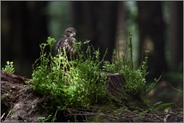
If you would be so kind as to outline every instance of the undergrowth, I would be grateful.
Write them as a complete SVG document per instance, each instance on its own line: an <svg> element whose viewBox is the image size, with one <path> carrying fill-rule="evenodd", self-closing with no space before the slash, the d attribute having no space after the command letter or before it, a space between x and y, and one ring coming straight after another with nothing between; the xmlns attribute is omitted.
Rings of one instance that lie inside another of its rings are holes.
<svg viewBox="0 0 184 123"><path fill-rule="evenodd" d="M107 86L108 78L106 74L101 74L101 71L113 73L118 73L125 78L125 84L122 88L122 92L125 97L131 95L136 96L140 96L144 95L150 91L156 84L159 80L155 80L156 82L150 85L147 84L145 78L147 74L147 52L145 52L145 55L139 68L135 69L133 62L132 43L132 36L130 35L129 41L127 44L127 48L124 54L128 54L127 56L123 55L120 59L115 49L113 55L112 63L103 59L100 59L100 54L99 50L95 50L92 46L89 45L89 41L83 42L78 42L74 44L75 48L77 51L77 55L74 59L68 56L65 49L59 49L57 56L52 55L52 51L56 42L54 38L48 37L47 42L41 44L40 47L41 51L39 60L38 58L33 65L32 79L35 84L31 86L36 91L46 95L51 95L53 98L57 108L57 110L65 110L68 108L88 108L92 106L100 99L106 98L110 99L112 97L107 97L108 93ZM87 51L82 51L81 47L87 44ZM45 52L48 47L50 52ZM120 99L123 97L117 97Z"/></svg>
<svg viewBox="0 0 184 123"><path fill-rule="evenodd" d="M108 95L107 85L108 79L107 75L101 73L117 73L121 75L125 78L125 83L122 88L121 95L125 97L116 97L119 99L125 98L130 96L134 97L136 96L140 97L146 94L151 90L152 90L159 80L160 79L155 79L155 82L151 84L146 83L147 67L148 51L145 51L141 64L137 69L133 63L132 40L132 35L130 34L124 54L119 58L118 53L115 49L113 55L112 62L106 61L102 58L100 60L100 54L99 50L94 50L93 46L89 45L89 41L83 42L78 42L74 44L77 54L75 58L69 57L67 54L65 49L59 49L58 53L55 57L52 53L54 46L56 42L54 38L48 37L47 42L40 44L40 56L33 65L32 81L35 83L30 85L30 86L39 93L46 95L51 95L53 98L53 102L54 102L52 107L56 108L56 112L52 114L47 117L39 117L37 121L47 121L51 120L55 122L57 113L60 110L65 110L69 108L89 108L93 106L101 99L106 99L110 102L101 106L98 112L101 112L117 114L121 114L124 109L115 107L114 103L111 102L112 97L107 97ZM174 103L162 103L160 102L153 105L153 108L160 110L169 110L169 107ZM15 73L13 62L6 61L8 62L2 70L9 73ZM93 117L93 120L100 121L102 117L96 116L98 117ZM87 45L87 49L83 52L82 48L83 45ZM49 49L49 52L46 50Z"/></svg>
<svg viewBox="0 0 184 123"><path fill-rule="evenodd" d="M133 35L129 34L129 40L127 44L126 44L127 46L124 52L126 55L122 55L121 58L119 57L117 52L114 49L112 63L108 62L110 61L105 61L103 66L103 70L108 72L117 73L121 74L125 79L126 83L123 88L122 87L124 94L122 95L126 96L124 95L142 96L146 94L151 90L152 90L159 80L160 79L155 79L154 81L156 82L149 84L147 84L145 78L148 73L147 70L148 66L147 65L148 54L147 56L148 51L145 51L145 54L143 58L140 66L136 69L134 66L133 61L132 42L132 36Z"/></svg>
<svg viewBox="0 0 184 123"><path fill-rule="evenodd" d="M59 51L58 55L54 56L52 56L51 52L48 53L45 52L46 47L49 47L51 51L54 45L55 41L54 39L49 37L46 43L42 43L40 46L41 50L40 58L35 62L32 77L33 82L34 80L34 84L33 89L37 91L47 95L51 94L58 106L59 107L64 110L68 107L73 107L71 108L80 107L88 107L90 106L97 101L99 97L101 97L105 96L106 92L106 76L101 76L100 74L100 70L99 68L102 62L100 60L99 55L100 55L98 50L96 50L91 54L93 49L91 48L93 47L88 46L87 51L84 53L88 55L85 55L80 48L81 44L79 41L77 45L76 44L78 51L78 57L74 60L69 60L65 49Z"/></svg>

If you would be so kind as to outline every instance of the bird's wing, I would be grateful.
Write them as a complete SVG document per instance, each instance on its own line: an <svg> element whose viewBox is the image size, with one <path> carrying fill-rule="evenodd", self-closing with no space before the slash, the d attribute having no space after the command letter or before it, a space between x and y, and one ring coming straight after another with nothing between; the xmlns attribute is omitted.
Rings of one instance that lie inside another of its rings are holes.
<svg viewBox="0 0 184 123"><path fill-rule="evenodd" d="M57 43L55 47L55 53L58 54L58 49L62 47L64 47L64 43L66 39L67 38L62 37Z"/></svg>

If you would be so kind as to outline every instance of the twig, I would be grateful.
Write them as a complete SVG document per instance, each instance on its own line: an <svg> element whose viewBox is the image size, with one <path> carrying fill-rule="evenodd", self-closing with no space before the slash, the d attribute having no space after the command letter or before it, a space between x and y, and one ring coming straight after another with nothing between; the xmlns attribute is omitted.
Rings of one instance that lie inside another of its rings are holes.
<svg viewBox="0 0 184 123"><path fill-rule="evenodd" d="M164 122L167 122L167 120L170 115L171 114L167 114L164 118Z"/></svg>
<svg viewBox="0 0 184 123"><path fill-rule="evenodd" d="M1 120L4 118L5 114L4 112L2 116L1 115Z"/></svg>
<svg viewBox="0 0 184 123"><path fill-rule="evenodd" d="M85 116L88 115L96 115L105 117L109 117L115 119L119 119L119 118L108 114L100 113L86 112L77 112L79 113L71 114L72 115L76 115L74 116L78 115L76 116L85 115Z"/></svg>
<svg viewBox="0 0 184 123"><path fill-rule="evenodd" d="M183 93L183 91L172 86L170 82L166 81L172 89L173 89L181 93Z"/></svg>

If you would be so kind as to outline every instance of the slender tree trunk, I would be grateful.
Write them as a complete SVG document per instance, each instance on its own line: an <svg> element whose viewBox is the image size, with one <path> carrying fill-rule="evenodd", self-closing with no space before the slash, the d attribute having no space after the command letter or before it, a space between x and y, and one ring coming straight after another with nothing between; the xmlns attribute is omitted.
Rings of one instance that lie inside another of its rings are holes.
<svg viewBox="0 0 184 123"><path fill-rule="evenodd" d="M102 14L100 16L100 22L98 26L100 27L99 31L100 35L99 42L100 47L102 47L102 53L105 53L105 51L108 47L108 54L106 55L106 59L111 60L113 50L115 47L115 42L116 30L117 20L118 4L120 2L105 2L102 6Z"/></svg>
<svg viewBox="0 0 184 123"><path fill-rule="evenodd" d="M95 44L95 48L100 48L101 54L104 54L106 49L108 49L108 53L106 57L106 59L111 60L112 52L115 46L115 39L116 31L117 17L118 3L120 2L72 2L73 9L74 15L73 13L74 26L77 28L78 32L78 37L83 40L85 41L85 40L89 39L94 46Z"/></svg>
<svg viewBox="0 0 184 123"><path fill-rule="evenodd" d="M170 60L170 66L171 70L178 70L180 66L180 70L182 70L183 60L183 2L170 2L172 1L168 2L167 3L169 10L170 15L168 29L168 40L170 44L169 47L170 57L169 62Z"/></svg>
<svg viewBox="0 0 184 123"><path fill-rule="evenodd" d="M159 77L162 73L163 72L167 70L167 67L165 57L165 49L164 32L165 26L163 21L162 8L162 2L157 2L153 1L155 2L137 2L138 8L138 25L139 29L140 45L140 54L142 55L143 50L144 48L148 50L150 50L148 61L148 72L149 70L148 78L150 78Z"/></svg>
<svg viewBox="0 0 184 123"><path fill-rule="evenodd" d="M122 55L125 55L125 52L124 52L126 48L127 34L126 25L125 21L127 20L125 20L126 14L123 2L121 2L118 6L118 13L117 26L116 41L116 47L118 51L118 54L121 59Z"/></svg>
<svg viewBox="0 0 184 123"><path fill-rule="evenodd" d="M2 23L3 27L2 32L2 48L2 61L4 64L7 60L9 61L10 60L14 61L16 66L17 72L24 75L26 74L26 76L31 75L32 67L31 67L34 62L39 56L40 49L39 48L40 43L46 40L48 35L47 26L46 11L45 13L46 9L47 2L25 1L22 2L18 1L13 2L8 1L8 2L3 1L2 4L2 10L3 16ZM24 71L21 69L25 67Z"/></svg>

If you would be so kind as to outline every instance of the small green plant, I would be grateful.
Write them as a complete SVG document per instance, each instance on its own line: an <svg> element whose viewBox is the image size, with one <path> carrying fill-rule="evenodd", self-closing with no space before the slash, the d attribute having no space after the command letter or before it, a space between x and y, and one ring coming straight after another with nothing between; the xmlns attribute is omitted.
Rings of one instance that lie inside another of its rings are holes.
<svg viewBox="0 0 184 123"><path fill-rule="evenodd" d="M32 78L34 82L33 89L43 94L50 95L54 98L54 101L57 105L58 109L64 110L69 107L73 108L78 107L88 107L97 101L99 97L105 96L106 92L106 76L100 74L100 65L103 63L100 60L99 55L100 55L98 50L94 50L90 45L84 53L81 49L81 45L85 43L77 42L75 45L78 52L77 58L73 60L69 60L67 55L65 49L60 49L58 55L52 56L51 52L47 53L45 52L46 47L50 47L50 51L52 51L55 41L55 39L49 37L46 43L42 43L40 46L41 50L40 58L37 60L33 66L33 71Z"/></svg>
<svg viewBox="0 0 184 123"><path fill-rule="evenodd" d="M123 92L126 92L122 95L135 95L140 96L144 95L150 91L156 84L158 80L155 80L156 82L150 85L148 85L146 84L146 80L145 78L147 74L147 60L148 56L147 55L148 51L145 51L145 56L139 68L135 69L134 66L133 61L132 44L132 35L130 34L128 45L128 46L125 51L125 55L126 53L129 54L125 57L123 54L122 58L119 58L118 53L114 50L113 56L112 63L105 61L103 66L103 70L108 72L117 73L121 74L125 79L126 83L123 87Z"/></svg>
<svg viewBox="0 0 184 123"><path fill-rule="evenodd" d="M5 67L1 69L4 70L2 71L13 74L15 72L13 64L13 62L7 61Z"/></svg>
<svg viewBox="0 0 184 123"><path fill-rule="evenodd" d="M13 113L13 112L12 108L10 111L9 109L7 116L5 117L11 117Z"/></svg>
<svg viewBox="0 0 184 123"><path fill-rule="evenodd" d="M154 108L155 109L158 111L167 112L171 111L172 106L176 103L173 102L165 103L164 102L160 102L159 105L157 102L157 106L155 103Z"/></svg>
<svg viewBox="0 0 184 123"><path fill-rule="evenodd" d="M56 119L55 113L54 115L52 115L50 113L50 115L46 117L42 116L38 117L37 122L47 122L52 121L53 123ZM56 113L57 113L57 112L56 111Z"/></svg>

